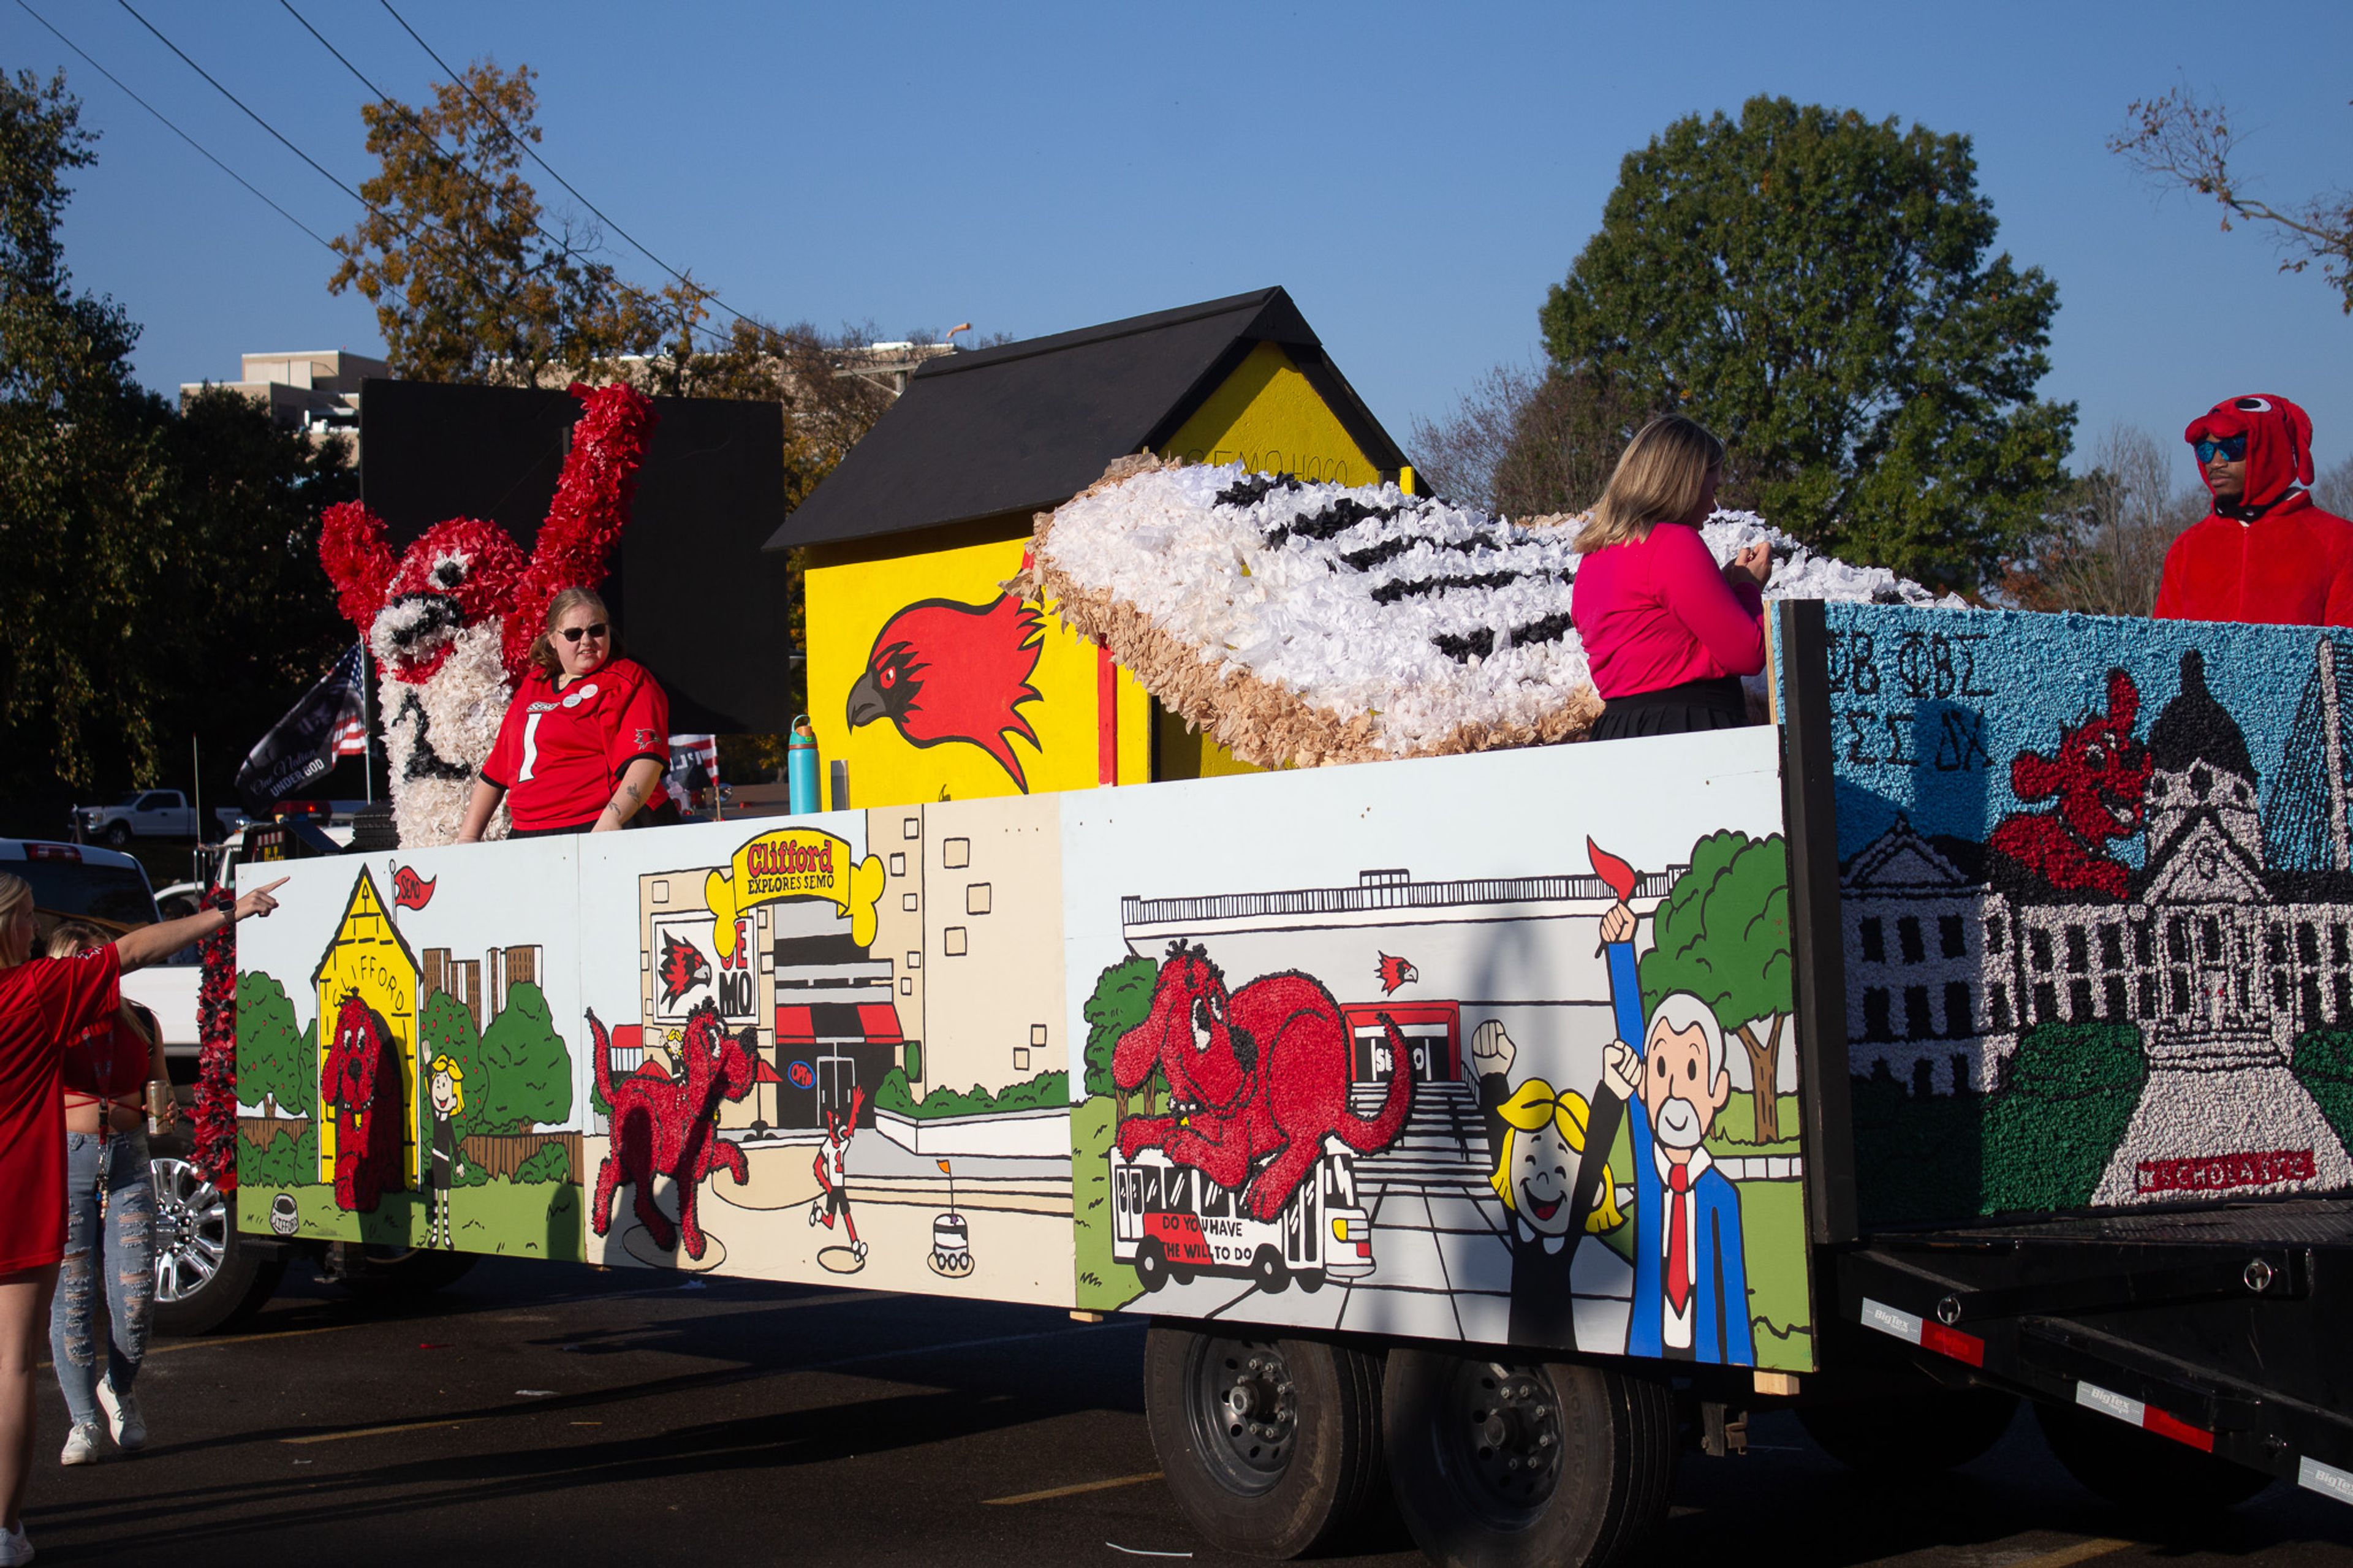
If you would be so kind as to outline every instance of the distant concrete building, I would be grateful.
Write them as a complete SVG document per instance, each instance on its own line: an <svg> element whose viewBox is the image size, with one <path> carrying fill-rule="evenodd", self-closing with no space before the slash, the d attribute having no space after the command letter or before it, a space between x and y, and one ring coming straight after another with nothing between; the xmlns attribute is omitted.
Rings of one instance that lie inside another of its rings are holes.
<svg viewBox="0 0 2353 1568"><path fill-rule="evenodd" d="M239 379L233 382L182 384L181 405L207 386L223 386L269 408L277 427L304 432L315 444L332 432L349 437L356 462L362 379L390 377L389 364L379 359L338 350L243 354Z"/></svg>

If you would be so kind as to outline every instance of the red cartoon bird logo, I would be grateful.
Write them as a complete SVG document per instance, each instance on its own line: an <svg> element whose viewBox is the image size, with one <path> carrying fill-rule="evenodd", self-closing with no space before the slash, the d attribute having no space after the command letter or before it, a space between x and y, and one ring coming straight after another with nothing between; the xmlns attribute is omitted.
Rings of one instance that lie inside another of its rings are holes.
<svg viewBox="0 0 2353 1568"><path fill-rule="evenodd" d="M710 981L712 973L708 961L694 945L665 931L659 977L663 989L664 1006L671 1006L691 990Z"/></svg>
<svg viewBox="0 0 2353 1568"><path fill-rule="evenodd" d="M1391 995L1403 985L1419 980L1418 969L1409 961L1401 957L1382 952L1378 956L1377 975L1385 995Z"/></svg>
<svg viewBox="0 0 2353 1568"><path fill-rule="evenodd" d="M1002 595L984 606L935 598L909 605L892 616L878 634L864 668L849 693L846 721L852 729L887 718L909 743L923 749L957 741L979 746L999 763L1023 793L1029 788L1009 737L1018 736L1039 748L1038 737L1018 708L1043 696L1030 682L1042 648L1042 622L1037 610L1008 595Z"/></svg>
<svg viewBox="0 0 2353 1568"><path fill-rule="evenodd" d="M403 908L420 910L429 903L438 883L438 877L431 879L420 879L411 867L396 868L393 878L396 906Z"/></svg>

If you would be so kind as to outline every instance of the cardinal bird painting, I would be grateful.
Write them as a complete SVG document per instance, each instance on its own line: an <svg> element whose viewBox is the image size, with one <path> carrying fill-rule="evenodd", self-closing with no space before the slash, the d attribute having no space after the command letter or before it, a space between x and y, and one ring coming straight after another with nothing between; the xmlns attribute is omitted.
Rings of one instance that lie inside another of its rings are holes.
<svg viewBox="0 0 2353 1568"><path fill-rule="evenodd" d="M1025 771L1010 742L1017 736L1043 750L1020 705L1043 699L1030 680L1042 648L1042 621L1038 610L1008 594L982 605L935 598L907 605L883 625L847 700L847 722L852 729L887 718L908 742L922 749L958 742L980 747L1003 767L1018 790L1029 792Z"/></svg>

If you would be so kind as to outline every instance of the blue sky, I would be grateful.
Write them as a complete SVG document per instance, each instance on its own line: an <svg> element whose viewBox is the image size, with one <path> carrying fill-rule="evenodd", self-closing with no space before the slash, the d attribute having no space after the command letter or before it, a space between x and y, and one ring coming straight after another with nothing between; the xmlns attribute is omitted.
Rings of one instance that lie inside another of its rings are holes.
<svg viewBox="0 0 2353 1568"><path fill-rule="evenodd" d="M1535 353L1535 310L1594 229L1623 155L1676 117L1772 92L1970 134L2007 250L2057 279L2062 301L2043 395L2081 404L2081 447L2116 421L2143 426L2176 448L2186 420L2219 398L2254 389L2287 394L2313 413L2324 467L2353 452L2353 326L2317 274L2283 275L2263 233L2219 233L2214 208L2154 194L2103 147L2133 100L2181 82L2232 106L2261 193L2283 204L2353 181L2353 5L2285 3L2227 16L2193 5L1202 6L614 5L395 0L441 55L536 68L546 158L615 221L744 310L827 326L870 320L885 336L961 322L1026 337L1275 283L1288 287L1362 395L1401 439L1416 415L1440 416L1485 367ZM333 259L150 119L10 1L0 6L0 41L13 68L67 68L102 160L80 177L66 235L78 283L113 295L145 327L138 371L153 386L234 374L240 351L380 346L370 307L323 288ZM366 91L271 0L132 0L148 18L301 147L354 185L368 173L358 111ZM29 0L45 17L257 185L323 235L348 229L357 208L216 93L116 4ZM304 15L389 92L417 101L436 68L377 4L294 0ZM616 238L617 261L641 283L660 276Z"/></svg>

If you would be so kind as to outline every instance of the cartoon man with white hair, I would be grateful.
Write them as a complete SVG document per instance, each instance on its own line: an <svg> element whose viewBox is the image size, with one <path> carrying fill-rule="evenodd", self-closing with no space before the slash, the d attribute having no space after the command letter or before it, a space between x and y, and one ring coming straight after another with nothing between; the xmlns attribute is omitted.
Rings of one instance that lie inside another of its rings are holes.
<svg viewBox="0 0 2353 1568"><path fill-rule="evenodd" d="M1737 1193L1702 1144L1732 1091L1722 1030L1710 1005L1688 992L1671 993L1643 1019L1633 945L1637 917L1622 900L1605 914L1601 927L1619 1037L1606 1047L1600 1095L1640 1101L1642 1113L1630 1119L1635 1224L1633 1290L1626 1353L1740 1366L1755 1364ZM1624 1042L1641 1039L1640 1054Z"/></svg>

